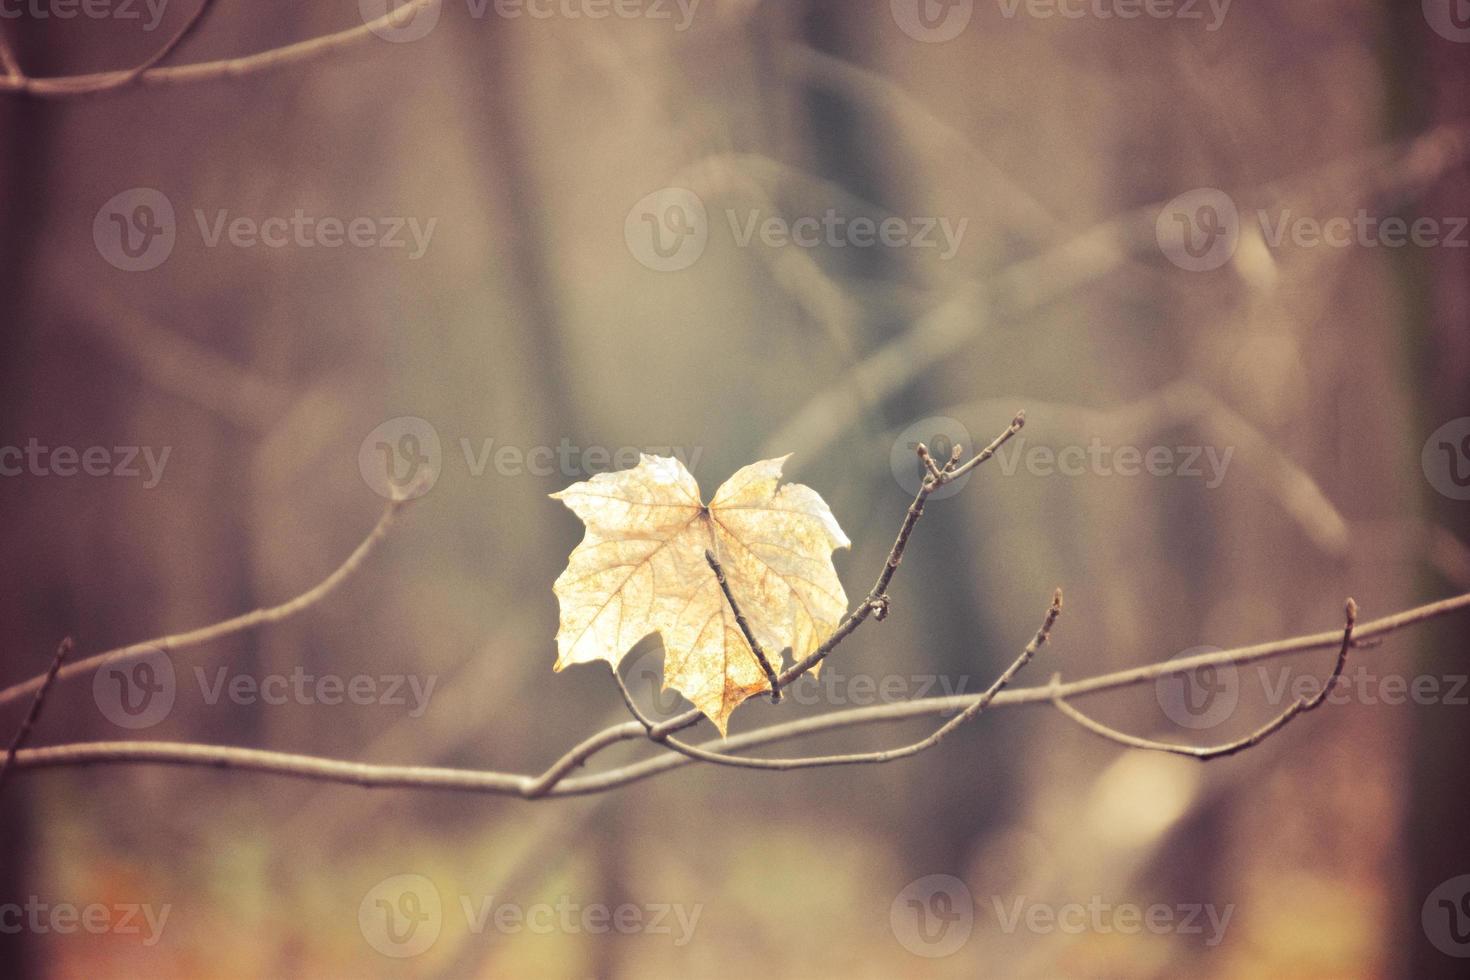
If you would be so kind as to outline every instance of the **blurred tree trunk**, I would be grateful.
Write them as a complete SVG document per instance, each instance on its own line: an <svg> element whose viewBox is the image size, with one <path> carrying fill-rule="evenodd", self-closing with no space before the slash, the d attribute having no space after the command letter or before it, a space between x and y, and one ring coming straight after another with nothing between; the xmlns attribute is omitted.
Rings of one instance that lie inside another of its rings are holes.
<svg viewBox="0 0 1470 980"><path fill-rule="evenodd" d="M1408 759L1411 772L1409 862L1400 926L1408 954L1400 975L1415 978L1464 977L1465 963L1442 954L1427 941L1420 918L1424 900L1444 880L1470 872L1470 837L1466 825L1466 805L1470 798L1470 718L1464 708L1435 703L1415 710ZM1426 297L1417 309L1417 359L1410 361L1420 400L1417 427L1405 454L1418 460L1421 439L1449 420L1470 416L1470 249L1444 247L1420 250L1414 295ZM1416 4L1399 6L1400 50L1401 129L1411 131L1465 120L1465 93L1470 90L1470 63L1465 44L1452 43L1425 29ZM1432 622L1421 636L1421 654L1416 673L1437 677L1466 674L1466 625L1462 616ZM1470 215L1470 170L1461 166L1436 183L1416 212L1434 218ZM1470 504L1425 490L1425 519L1463 541L1470 541ZM1458 591L1455 584L1434 573L1427 591L1436 596Z"/></svg>
<svg viewBox="0 0 1470 980"><path fill-rule="evenodd" d="M0 186L10 190L0 197L0 295L6 321L6 356L0 362L0 430L8 441L22 432L18 421L27 415L37 320L29 290L31 246L41 236L46 166L49 150L46 105L9 96L0 102L0 131L6 135L0 147ZM0 589L0 619L8 625L6 643L9 649L0 684L8 684L43 669L45 653L39 637L58 636L66 629L60 609L14 588ZM0 901L23 901L29 881L28 859L37 852L31 827L32 808L22 786L12 785L0 801ZM35 968L29 932L0 930L0 962L9 963L14 976L31 976ZM0 553L7 569L27 568L26 577L42 583L51 578L55 571L34 567L56 557L48 552L29 555L15 543L14 528L8 528ZM3 712L4 744L30 704ZM0 493L7 513L21 513L9 507L9 494L20 492L14 479ZM13 583L19 577L13 570L5 579Z"/></svg>

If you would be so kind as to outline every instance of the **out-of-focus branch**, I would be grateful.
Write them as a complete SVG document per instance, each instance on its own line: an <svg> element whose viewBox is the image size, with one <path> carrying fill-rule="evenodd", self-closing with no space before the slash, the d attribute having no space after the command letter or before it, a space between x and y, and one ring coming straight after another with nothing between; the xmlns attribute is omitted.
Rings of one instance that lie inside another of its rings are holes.
<svg viewBox="0 0 1470 980"><path fill-rule="evenodd" d="M59 671L58 679L64 680L93 670L105 663L125 662L158 651L167 652L197 646L263 625L280 622L308 609L325 599L358 570L384 537L400 512L413 498L411 490L408 495L390 501L373 529L343 562L318 584L297 596L278 605L263 608L187 632L159 637L93 655L67 665ZM41 675L0 690L0 707L42 688L47 682L47 675Z"/></svg>
<svg viewBox="0 0 1470 980"><path fill-rule="evenodd" d="M766 451L820 452L841 435L863 407L852 394L859 390L871 404L884 403L987 327L1024 316L1084 285L1098 282L1136 257L1157 249L1154 225L1164 201L1130 210L1086 229L1044 251L961 285L943 302L919 318L913 327L872 353L825 388L816 391L766 443ZM1345 185L1357 198L1397 200L1408 196L1470 158L1470 126L1447 124L1407 142L1381 146L1286 181L1241 192L1239 200L1295 201L1329 186Z"/></svg>
<svg viewBox="0 0 1470 980"><path fill-rule="evenodd" d="M166 43L163 49L139 66L131 69L46 78L27 78L16 66L0 79L0 91L51 98L63 98L93 95L135 84L145 86L180 84L240 77L315 59L368 39L385 30L401 27L426 8L439 4L443 0L408 0L379 18L356 27L238 58L175 66L161 66L157 64L191 33L209 5L207 0L184 28Z"/></svg>
<svg viewBox="0 0 1470 980"><path fill-rule="evenodd" d="M1194 425L1222 444L1239 449L1243 464L1257 471L1274 499L1324 554L1339 559L1348 553L1349 524L1316 481L1266 434L1201 384L1181 378L1143 397L1113 409L1100 410L1078 405L1029 402L1034 414L1045 422L1048 433L1070 428L1073 434L1118 440L1150 438L1168 429ZM943 410L949 414L981 414L998 410L1000 406L1011 402L1011 395Z"/></svg>
<svg viewBox="0 0 1470 980"><path fill-rule="evenodd" d="M5 36L3 28L0 28L0 70L3 70L5 77L13 79L19 79L23 78L23 72L9 43Z"/></svg>

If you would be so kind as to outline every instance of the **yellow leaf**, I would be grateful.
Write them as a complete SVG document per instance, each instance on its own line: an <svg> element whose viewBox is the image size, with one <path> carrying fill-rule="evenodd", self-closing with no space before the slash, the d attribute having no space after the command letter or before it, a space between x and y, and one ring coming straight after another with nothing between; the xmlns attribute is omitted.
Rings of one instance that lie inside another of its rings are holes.
<svg viewBox="0 0 1470 980"><path fill-rule="evenodd" d="M712 550L723 565L731 589L755 635L779 671L781 651L789 648L798 661L813 651L831 634L847 609L847 599L831 561L832 550L851 544L818 493L797 483L778 486L785 457L757 462L738 470L704 505L697 483L678 459L644 454L634 469L599 475L554 494L585 522L587 532L554 585L561 609L556 668L605 659L613 668L641 638L658 632L665 647L664 686L678 690L725 732L730 713L745 699L770 687L704 556Z"/></svg>

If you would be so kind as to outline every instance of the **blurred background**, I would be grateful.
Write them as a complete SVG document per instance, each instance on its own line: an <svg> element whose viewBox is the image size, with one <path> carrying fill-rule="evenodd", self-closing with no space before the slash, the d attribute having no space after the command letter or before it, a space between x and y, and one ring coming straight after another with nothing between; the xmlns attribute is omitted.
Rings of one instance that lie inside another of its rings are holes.
<svg viewBox="0 0 1470 980"><path fill-rule="evenodd" d="M834 558L850 597L870 587L917 484L912 443L982 445L1025 407L1029 424L1007 452L929 506L893 586L889 620L867 625L785 704L741 707L733 734L794 717L982 688L1021 651L1060 584L1067 611L1021 686L1093 675L1195 652L1338 628L1348 594L1369 619L1470 588L1470 231L1468 11L1457 0L1222 3L660 0L445 3L327 53L267 72L59 99L0 92L0 304L5 325L0 442L5 685L42 673L63 634L85 655L287 600L325 577L371 530L395 479L431 482L363 568L305 614L171 656L156 707L105 678L58 684L31 744L139 738L256 747L356 760L534 772L626 710L602 666L552 673L558 612L551 586L583 528L549 493L649 452L680 455L707 493L746 462L790 452L787 474L821 493L855 544ZM0 957L14 976L270 976L1457 977L1470 950L1466 636L1463 616L1401 632L1349 661L1347 692L1251 751L1207 764L1110 745L1045 707L995 709L914 760L785 774L693 766L598 797L540 801L351 787L197 769L113 765L16 773L0 799ZM1330 651L1091 696L1077 705L1130 733L1210 745L1249 733L1329 672ZM79 8L43 1L4 10L0 30L31 77L138 65L192 14L195 0ZM218 2L170 64L228 59L363 25L387 5ZM898 746L932 730L932 718L843 730L769 750L783 755ZM648 711L673 713L652 639L629 655L623 674ZM633 742L598 757L594 769L655 754Z"/></svg>

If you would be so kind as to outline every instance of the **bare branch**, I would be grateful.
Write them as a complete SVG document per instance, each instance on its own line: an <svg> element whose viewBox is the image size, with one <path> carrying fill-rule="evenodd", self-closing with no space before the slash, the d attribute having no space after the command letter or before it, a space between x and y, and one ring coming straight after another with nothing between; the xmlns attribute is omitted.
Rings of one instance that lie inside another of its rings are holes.
<svg viewBox="0 0 1470 980"><path fill-rule="evenodd" d="M47 694L57 675L62 663L73 647L72 637L67 636L60 643L53 657L50 667L37 691L30 709L10 742L4 758L0 763L0 789L4 785L17 752L25 743L38 719Z"/></svg>
<svg viewBox="0 0 1470 980"><path fill-rule="evenodd" d="M999 693L1034 656L1046 642L1062 608L1062 592L1057 588L1041 627L1019 656L978 699L927 737L899 748L861 753L771 759L736 755L710 751L683 743L671 737L661 741L695 760L741 768L786 771L797 769L860 764L879 764L910 757L935 746L947 735L985 710Z"/></svg>
<svg viewBox="0 0 1470 980"><path fill-rule="evenodd" d="M231 59L177 66L157 66L154 62L171 51L184 37L177 36L141 70L129 69L51 78L28 78L16 71L0 79L0 93L18 93L50 98L79 97L117 90L121 86L135 83L142 86L180 84L240 77L311 60L369 39L382 31L403 26L423 10L443 0L407 0L381 17L356 27L250 55Z"/></svg>
<svg viewBox="0 0 1470 980"><path fill-rule="evenodd" d="M730 588L722 566L712 550L707 549L705 553L706 560L714 574L740 630L766 676L770 685L772 703L777 703L781 700L779 679L761 645L754 635Z"/></svg>
<svg viewBox="0 0 1470 980"><path fill-rule="evenodd" d="M183 25L161 48L134 68L123 72L114 73L112 77L87 85L79 85L75 94L100 92L124 87L135 83L143 73L157 66L174 52L184 40L191 36L204 19L211 8L213 0L201 0L200 4Z"/></svg>
<svg viewBox="0 0 1470 980"><path fill-rule="evenodd" d="M413 499L413 489L409 493L389 502L374 528L346 559L323 580L305 592L279 605L263 608L194 630L143 641L93 655L67 665L59 671L58 679L63 680L89 672L106 663L126 662L156 651L168 652L197 646L260 626L279 622L305 611L325 599L358 570L384 537L404 506ZM46 675L41 675L0 690L0 707L41 688L46 682Z"/></svg>
<svg viewBox="0 0 1470 980"><path fill-rule="evenodd" d="M149 742L95 742L19 750L14 765L19 770L98 764L165 764L248 771L368 787L440 789L534 798L588 795L605 792L693 764L693 759L673 752L595 774L568 779L564 777L602 749L619 742L646 737L642 724L629 722L610 727L579 744L538 777L487 771L431 767L376 765L302 755L222 746ZM1144 683L1210 665L1235 665L1316 649L1341 646L1342 632L1337 630L1158 663L1063 684L1001 691L990 700L993 707L1048 703L1058 695L1066 698ZM986 695L960 695L878 705L793 720L707 744L732 752L853 727L962 711ZM1470 592L1385 616L1355 630L1349 648L1364 649L1366 640L1470 608Z"/></svg>
<svg viewBox="0 0 1470 980"><path fill-rule="evenodd" d="M1083 727L1109 740L1128 747L1189 756L1203 761L1232 755L1252 747L1282 728L1298 715L1312 710L1321 705L1334 685L1338 682L1345 665L1348 652L1353 643L1353 633L1356 622L1357 608L1353 599L1348 598L1345 609L1346 621L1339 652L1333 671L1318 693L1310 699L1299 698L1273 719L1245 737L1218 746L1206 747L1184 746L1126 734L1088 716L1069 704L1060 695L1053 695L1053 703L1058 710ZM1061 685L1059 673L1052 676L1052 686L1058 690Z"/></svg>
<svg viewBox="0 0 1470 980"><path fill-rule="evenodd" d="M922 483L904 518L894 544L874 586L863 600L847 613L831 635L814 651L779 676L776 688L785 687L817 665L871 616L881 622L886 618L890 604L886 591L901 560L915 525L923 513L923 507L928 497L941 484L927 478ZM647 735L656 741L661 741L673 734L697 724L704 716L696 709L657 725ZM1024 412L1018 412L1010 424L987 448L977 455L975 465L988 458L1024 425ZM957 461L958 454L950 462Z"/></svg>
<svg viewBox="0 0 1470 980"><path fill-rule="evenodd" d="M865 405L882 405L989 326L1016 320L1085 285L1097 283L1144 252L1157 249L1152 228L1165 201L1127 211L1061 240L1039 254L1015 261L986 276L959 284L943 301L918 318L910 328L871 353L841 377L814 393L764 445L764 452L817 453L830 446L863 411ZM1440 126L1407 142L1387 144L1356 154L1332 166L1312 170L1279 184L1254 188L1249 194L1262 200L1293 203L1309 193L1338 188L1355 200L1385 199L1408 193L1462 164L1470 154L1470 127L1456 123Z"/></svg>

